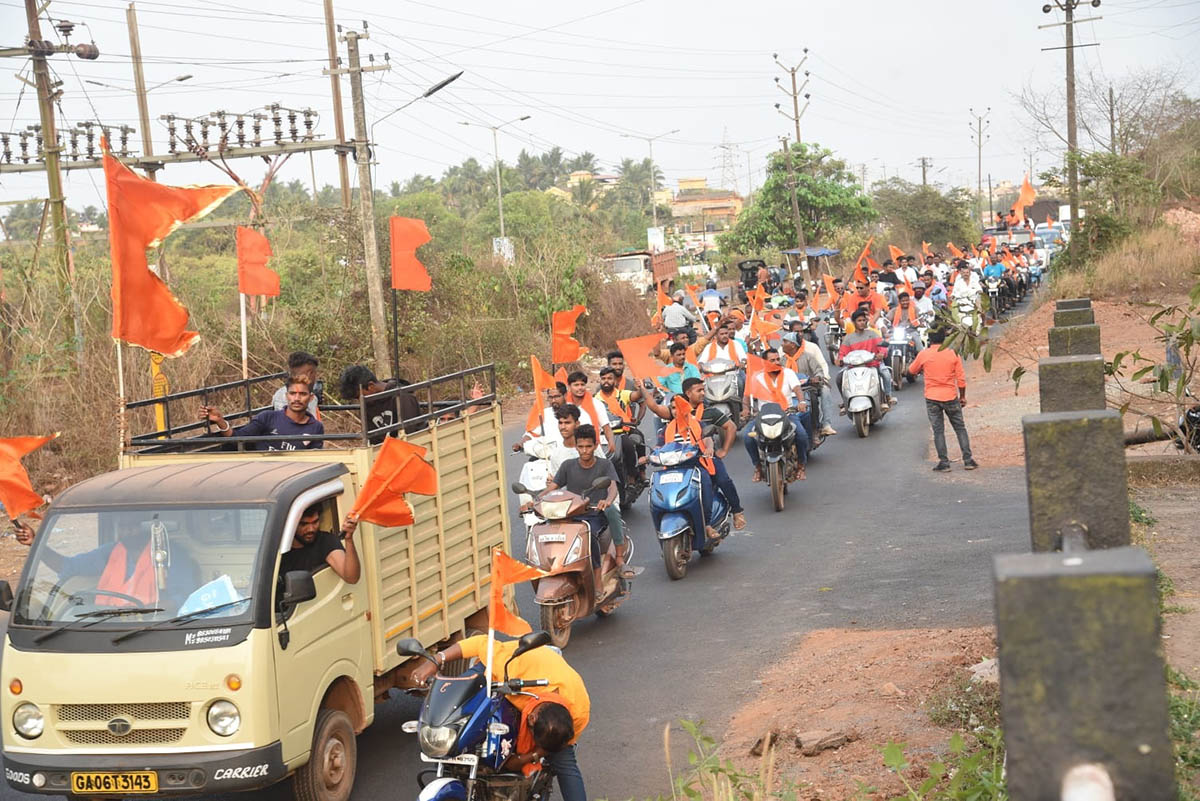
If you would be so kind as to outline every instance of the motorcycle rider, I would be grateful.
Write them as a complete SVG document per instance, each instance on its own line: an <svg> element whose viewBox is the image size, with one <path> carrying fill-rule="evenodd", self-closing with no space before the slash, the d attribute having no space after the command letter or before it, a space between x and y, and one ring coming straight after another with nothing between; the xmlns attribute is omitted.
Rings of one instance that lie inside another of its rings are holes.
<svg viewBox="0 0 1200 801"><path fill-rule="evenodd" d="M878 333L868 329L868 312L860 308L851 315L855 330L844 338L836 363L840 367L846 355L852 351L863 350L873 353L877 358L867 365L876 369L880 375L881 387L885 397L884 412L899 401L892 393L893 377L889 366L884 363L887 353L887 345ZM839 390L845 400L845 393L843 379L845 372L844 368L839 374L838 379Z"/></svg>
<svg viewBox="0 0 1200 801"><path fill-rule="evenodd" d="M689 341L694 342L696 335L694 325L699 319L696 314L688 310L683 303L686 296L684 291L679 290L674 293L670 303L663 308L661 314L661 324L668 334L672 336L680 332L688 333Z"/></svg>
<svg viewBox="0 0 1200 801"><path fill-rule="evenodd" d="M964 259L957 259L955 263L956 276L951 289L951 299L955 301L968 301L978 306L978 299L982 292L982 287L978 275L973 272L968 261Z"/></svg>
<svg viewBox="0 0 1200 801"><path fill-rule="evenodd" d="M1014 297L1011 280L1007 275L1006 267L995 253L984 254L984 265L982 271L984 280L991 279L999 279L1001 283L1000 290L1000 298ZM990 311L994 319L999 314L1000 309L994 308Z"/></svg>
<svg viewBox="0 0 1200 801"><path fill-rule="evenodd" d="M520 440L514 444L512 448L513 452L520 452L527 441L541 436L554 437L557 431L554 421L556 417L556 411L565 404L567 393L567 386L561 382L556 382L554 387L546 390L547 406L543 407L540 424L525 432Z"/></svg>
<svg viewBox="0 0 1200 801"><path fill-rule="evenodd" d="M574 371L568 375L566 401L580 407L582 424L592 425L600 435L597 444L610 459L614 456L616 447L612 430L607 417L596 404L594 396L587 390L587 375L581 371Z"/></svg>
<svg viewBox="0 0 1200 801"><path fill-rule="evenodd" d="M491 681L504 681L504 664L509 665L509 677L528 680L547 679L547 687L526 687L521 694L506 697L521 713L521 732L517 740L517 753L505 763L505 770L518 771L542 760L556 778L563 801L588 801L574 745L588 724L590 715L590 699L581 676L569 666L557 648L545 647L533 649L509 661L518 646L517 641L495 640L492 659ZM437 666L423 660L413 671L412 678L417 684L426 684L441 666L459 659L486 659L488 635L480 634L459 641L434 654ZM531 737L523 737L527 730Z"/></svg>
<svg viewBox="0 0 1200 801"><path fill-rule="evenodd" d="M803 336L803 327L801 331L790 331L782 335L781 344L784 366L799 375L807 376L809 380L820 384L819 402L821 406L822 428L818 431L809 431L810 437L835 435L838 431L832 426L833 406L829 369L821 348Z"/></svg>
<svg viewBox="0 0 1200 801"><path fill-rule="evenodd" d="M631 427L635 426L633 406L642 399L641 389L618 389L618 371L609 365L600 370L600 387L596 396L607 408L610 414L610 418L615 417L618 421L613 429L621 455L625 476L641 476L641 472L636 444L628 434Z"/></svg>
<svg viewBox="0 0 1200 801"><path fill-rule="evenodd" d="M734 529L741 530L746 527L746 519L737 489L722 461L736 436L736 426L730 416L718 409L706 408L704 404L704 382L698 378L689 378L682 381L682 394L703 426L711 426L719 429L721 441L715 447L712 454L713 480L722 491L732 510ZM660 404L648 395L646 401L649 410L665 421L675 421L674 407ZM708 451L706 443L695 442L702 451ZM686 428L677 422L677 427L681 430Z"/></svg>
<svg viewBox="0 0 1200 801"><path fill-rule="evenodd" d="M909 359L913 358L920 347L920 340L918 334L918 328L920 324L917 307L907 292L900 292L899 297L899 303L892 314L890 322L893 329L899 325L904 325L906 334L909 344Z"/></svg>
<svg viewBox="0 0 1200 801"><path fill-rule="evenodd" d="M888 308L888 303L882 295L871 291L871 287L866 283L860 282L856 285L854 293L847 293L841 302L842 317L846 322L851 323L854 312L858 309L860 304L865 303L869 304L869 317L873 319ZM847 326L847 331L851 331L851 326Z"/></svg>
<svg viewBox="0 0 1200 801"><path fill-rule="evenodd" d="M799 464L797 480L806 479L806 466L810 444L809 431L811 422L802 382L796 372L782 365L779 351L770 348L763 354L768 366L764 371L756 372L747 382L747 394L743 402L743 420L749 420L753 414L755 422L748 426L744 440L744 445L754 467L753 482L763 481L756 433L756 424L764 398L775 397L791 419L795 430L794 441ZM790 333L784 336L795 336Z"/></svg>
<svg viewBox="0 0 1200 801"><path fill-rule="evenodd" d="M703 363L719 358L726 358L744 369L746 361L746 349L742 344L733 338L733 331L731 322L727 320L721 320L714 332L714 339L701 349L697 356L698 360Z"/></svg>
<svg viewBox="0 0 1200 801"><path fill-rule="evenodd" d="M929 299L934 307L944 307L948 304L949 298L946 286L944 280L936 277L935 273L931 270L926 270L922 277L922 280L926 289L926 295Z"/></svg>
<svg viewBox="0 0 1200 801"><path fill-rule="evenodd" d="M926 293L926 284L922 281L917 281L913 286L914 295L913 300L917 312L918 318L924 322L927 317L936 313L936 308L934 302Z"/></svg>
<svg viewBox="0 0 1200 801"><path fill-rule="evenodd" d="M713 312L721 313L726 302L724 295L717 288L717 282L710 278L706 283L706 289L700 293L697 299L700 303L702 313L706 315Z"/></svg>

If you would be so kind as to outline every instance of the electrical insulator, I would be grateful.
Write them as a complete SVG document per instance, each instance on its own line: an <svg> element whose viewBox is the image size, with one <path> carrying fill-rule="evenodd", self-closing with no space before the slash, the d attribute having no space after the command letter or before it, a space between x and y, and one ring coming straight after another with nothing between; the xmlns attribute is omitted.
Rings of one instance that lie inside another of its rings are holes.
<svg viewBox="0 0 1200 801"><path fill-rule="evenodd" d="M209 147L209 130L211 126L211 121L206 118L200 120L201 136L201 144L204 150L207 151Z"/></svg>
<svg viewBox="0 0 1200 801"><path fill-rule="evenodd" d="M293 142L297 141L298 134L297 121L297 113L293 110L289 109L288 114L290 136Z"/></svg>
<svg viewBox="0 0 1200 801"><path fill-rule="evenodd" d="M10 135L7 133L2 133L0 136L0 158L2 158L5 163L11 163Z"/></svg>
<svg viewBox="0 0 1200 801"><path fill-rule="evenodd" d="M271 117L274 128L274 139L276 144L282 143L282 121L280 113L280 104L273 104L267 108L271 113Z"/></svg>
<svg viewBox="0 0 1200 801"><path fill-rule="evenodd" d="M176 118L172 113L159 118L167 122L169 140L168 143L169 152L173 154L177 153L177 135L175 122Z"/></svg>
<svg viewBox="0 0 1200 801"><path fill-rule="evenodd" d="M238 114L235 119L237 142L239 147L245 147L245 120L244 115Z"/></svg>
<svg viewBox="0 0 1200 801"><path fill-rule="evenodd" d="M89 44L80 44L75 46L74 51L78 58L86 60L95 60L99 58L100 52L97 46L93 43Z"/></svg>
<svg viewBox="0 0 1200 801"><path fill-rule="evenodd" d="M31 135L28 131L24 131L20 133L21 161L27 165L29 162L29 139Z"/></svg>
<svg viewBox="0 0 1200 801"><path fill-rule="evenodd" d="M311 109L305 109L303 113L304 117L305 135L305 140L312 140L313 136L314 118L316 112Z"/></svg>
<svg viewBox="0 0 1200 801"><path fill-rule="evenodd" d="M217 125L220 132L220 142L222 146L226 143L228 131L228 124L226 120L226 113L224 110L220 110L213 113L217 120Z"/></svg>
<svg viewBox="0 0 1200 801"><path fill-rule="evenodd" d="M79 159L78 147L79 128L72 128L69 133L70 145L70 159Z"/></svg>
<svg viewBox="0 0 1200 801"><path fill-rule="evenodd" d="M262 122L266 117L262 114L256 112L252 115L253 143L255 147L260 147L262 142L261 134Z"/></svg>

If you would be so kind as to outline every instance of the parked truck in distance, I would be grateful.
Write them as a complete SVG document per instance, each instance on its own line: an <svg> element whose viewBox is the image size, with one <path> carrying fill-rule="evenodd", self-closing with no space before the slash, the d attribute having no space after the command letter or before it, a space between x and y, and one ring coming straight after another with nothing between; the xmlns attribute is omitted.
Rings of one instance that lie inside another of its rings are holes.
<svg viewBox="0 0 1200 801"><path fill-rule="evenodd" d="M678 261L676 251L670 249L655 253L648 251L633 251L602 257L610 280L626 282L635 289L639 295L653 294L659 285L665 287L678 276Z"/></svg>
<svg viewBox="0 0 1200 801"><path fill-rule="evenodd" d="M242 410L226 416L237 426L258 411L251 398L268 399L282 376L253 379L129 404L137 414L165 405L167 426L127 441L118 470L83 481L58 495L44 517L21 576L4 642L0 703L6 781L17 791L82 798L165 797L255 790L289 779L296 801L347 801L353 787L357 764L356 735L368 727L391 689L411 687L412 659L397 655L396 643L414 637L428 648L486 628L491 554L508 543L501 419L490 365L361 399L357 404L321 408L328 432L322 450L253 451L253 440L220 438L202 422L171 426L170 420L194 420L194 406L243 397ZM362 563L360 580L349 585L327 566L280 575L280 557L290 549L301 513L315 506L320 510L320 531L337 532L380 450L376 443L390 433L425 447L439 478L435 496L409 496L416 523L406 527L361 524L353 537ZM372 426L366 410L395 405L402 390L416 394L424 414L387 426ZM469 399L465 389L477 380L492 393ZM126 580L126 560L137 566Z"/></svg>

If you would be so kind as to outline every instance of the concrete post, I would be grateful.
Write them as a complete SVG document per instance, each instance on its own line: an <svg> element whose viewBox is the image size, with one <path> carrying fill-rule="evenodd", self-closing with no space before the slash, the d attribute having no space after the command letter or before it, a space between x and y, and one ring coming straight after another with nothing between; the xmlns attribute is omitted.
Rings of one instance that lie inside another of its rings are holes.
<svg viewBox="0 0 1200 801"><path fill-rule="evenodd" d="M1091 302L1090 298L1076 298L1074 299L1061 299L1056 301L1056 310L1060 311L1076 309L1091 309Z"/></svg>
<svg viewBox="0 0 1200 801"><path fill-rule="evenodd" d="M1058 356L1039 360L1038 373L1041 413L1104 409L1106 405L1104 359L1098 354L1074 356Z"/></svg>
<svg viewBox="0 0 1200 801"><path fill-rule="evenodd" d="M1080 309L1057 309L1054 313L1054 326L1059 327L1083 325L1089 325L1095 323L1094 314L1092 308L1084 308Z"/></svg>
<svg viewBox="0 0 1200 801"><path fill-rule="evenodd" d="M1056 327L1048 329L1048 340L1050 356L1061 356L1095 354L1101 353L1100 327L1094 324L1089 325L1075 325L1063 327Z"/></svg>
<svg viewBox="0 0 1200 801"><path fill-rule="evenodd" d="M994 583L1002 711L1007 759L1007 787L1013 801L1059 801L1063 777L1076 767L1090 763L1102 765L1112 780L1117 801L1167 801L1175 799L1173 747L1168 735L1168 714L1155 567L1142 548L1125 548L1075 553L1003 555L994 558Z"/></svg>
<svg viewBox="0 0 1200 801"><path fill-rule="evenodd" d="M1024 435L1032 551L1052 551L1060 548L1064 532L1076 527L1082 528L1088 547L1094 549L1124 546L1130 543L1128 496L1121 415L1111 409L1047 413L1027 416L1022 419Z"/></svg>

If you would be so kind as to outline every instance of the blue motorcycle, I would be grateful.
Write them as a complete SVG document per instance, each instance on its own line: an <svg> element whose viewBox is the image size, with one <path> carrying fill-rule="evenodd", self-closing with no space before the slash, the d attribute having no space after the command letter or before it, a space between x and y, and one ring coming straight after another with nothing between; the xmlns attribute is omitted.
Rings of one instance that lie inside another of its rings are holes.
<svg viewBox="0 0 1200 801"><path fill-rule="evenodd" d="M652 452L649 463L662 468L652 475L650 499L651 514L662 551L663 559L668 575L675 580L684 578L693 550L708 556L730 532L732 517L729 504L714 483L708 497L702 497L702 473L704 469L700 463L701 450L692 443L670 442ZM706 524L716 530L717 536L711 539L706 532Z"/></svg>
<svg viewBox="0 0 1200 801"><path fill-rule="evenodd" d="M544 769L529 776L503 770L504 762L515 753L521 713L506 697L523 694L524 687L547 686L547 680L508 679L508 666L517 656L551 643L549 633L538 631L525 635L505 665L505 681L488 683L483 664L476 664L459 676L436 675L428 690L417 721L406 721L402 731L418 734L422 760L437 767L418 774L418 781L421 786L417 801L490 801L495 798L513 801L535 801L549 798L552 775ZM409 638L397 643L398 654L436 661L418 640Z"/></svg>

